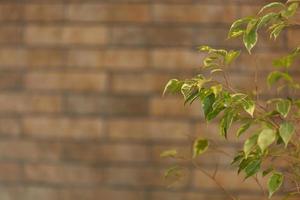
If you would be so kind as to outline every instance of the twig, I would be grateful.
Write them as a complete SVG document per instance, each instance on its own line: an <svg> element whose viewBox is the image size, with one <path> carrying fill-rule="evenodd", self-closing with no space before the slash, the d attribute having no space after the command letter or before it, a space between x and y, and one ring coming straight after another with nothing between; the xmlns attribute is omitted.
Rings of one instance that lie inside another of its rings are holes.
<svg viewBox="0 0 300 200"><path fill-rule="evenodd" d="M225 194L232 200L239 200L235 197L223 187L223 186L214 176L210 174L199 166L197 162L194 159L193 163L196 168L209 178L213 181L215 182L215 183L224 193Z"/></svg>

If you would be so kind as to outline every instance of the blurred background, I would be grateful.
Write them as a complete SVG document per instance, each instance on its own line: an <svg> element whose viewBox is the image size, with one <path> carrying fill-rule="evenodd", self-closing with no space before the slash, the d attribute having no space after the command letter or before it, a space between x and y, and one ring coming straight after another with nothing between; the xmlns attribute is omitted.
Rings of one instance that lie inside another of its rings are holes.
<svg viewBox="0 0 300 200"><path fill-rule="evenodd" d="M226 35L232 21L238 18L256 13L261 5L267 2L262 0L0 0L0 184L0 200L102 200L224 200L228 199L212 182L188 164L185 164L188 169L185 178L173 188L167 188L167 183L162 179L163 171L171 165L172 161L159 158L160 151L176 147L184 156L189 154L190 140L198 134L211 138L218 136L218 129L214 124L208 125L204 122L198 105L184 107L182 99L176 96L162 98L161 94L167 79L191 77L201 72L199 67L204 56L196 51L197 46L207 44L217 48L243 48L239 40L226 40ZM264 76L271 68L270 59L283 54L300 43L300 29L292 28L283 33L275 43L270 42L267 35L260 37L253 58L244 53L238 60L238 64L230 69L231 80L238 88L252 90L256 87L254 83L255 65L259 70L258 84L263 98L273 94L266 89ZM245 200L259 199L260 190L250 179L242 184L242 177L237 177L229 166L230 158L209 151L199 162L202 168L212 172L218 162L218 179L234 194ZM232 155L239 141L226 142L217 137L216 142Z"/></svg>

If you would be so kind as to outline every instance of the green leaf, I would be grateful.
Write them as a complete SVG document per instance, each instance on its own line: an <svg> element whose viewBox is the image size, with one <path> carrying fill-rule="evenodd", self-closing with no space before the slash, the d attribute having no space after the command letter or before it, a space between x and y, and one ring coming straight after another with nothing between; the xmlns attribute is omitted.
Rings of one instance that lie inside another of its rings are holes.
<svg viewBox="0 0 300 200"><path fill-rule="evenodd" d="M195 87L194 84L188 83L184 83L181 87L181 92L184 97L185 100L188 99L188 98L191 94L193 91L192 89Z"/></svg>
<svg viewBox="0 0 300 200"><path fill-rule="evenodd" d="M202 106L204 113L205 118L207 119L208 114L213 110L213 107L212 106L215 101L215 96L213 93L208 95L203 99L202 104Z"/></svg>
<svg viewBox="0 0 300 200"><path fill-rule="evenodd" d="M292 64L294 60L294 56L290 56L290 55L279 59L277 59L272 62L273 66L278 67L282 67L289 68Z"/></svg>
<svg viewBox="0 0 300 200"><path fill-rule="evenodd" d="M184 82L182 81L180 81L176 79L172 79L170 80L169 80L164 89L163 94L163 95L167 93L168 92L172 93L176 93L180 91L182 86Z"/></svg>
<svg viewBox="0 0 300 200"><path fill-rule="evenodd" d="M251 17L247 17L245 18L239 19L234 22L231 26L228 34L228 38L232 38L237 37L241 35L245 32L244 27L241 27L244 25L248 23L252 18Z"/></svg>
<svg viewBox="0 0 300 200"><path fill-rule="evenodd" d="M282 72L276 71L271 72L268 76L267 79L267 80L269 87L270 87L280 80L281 79L283 79L287 81L288 82L292 82L293 79L292 78L289 74Z"/></svg>
<svg viewBox="0 0 300 200"><path fill-rule="evenodd" d="M240 54L240 51L231 51L233 50L229 51L227 55L225 56L224 60L226 65L228 65L232 63Z"/></svg>
<svg viewBox="0 0 300 200"><path fill-rule="evenodd" d="M252 19L248 24L246 32L244 33L243 42L245 46L249 53L250 55L251 53L251 49L256 45L258 36L257 34L258 24L258 20L256 19Z"/></svg>
<svg viewBox="0 0 300 200"><path fill-rule="evenodd" d="M273 27L268 28L272 30L270 34L270 38L274 38L275 41L283 29L287 26L287 24L283 22L281 22L273 25L271 26Z"/></svg>
<svg viewBox="0 0 300 200"><path fill-rule="evenodd" d="M261 164L261 160L254 160L250 162L246 167L244 171L245 171L246 175L245 179L246 179L252 176L257 173L260 169Z"/></svg>
<svg viewBox="0 0 300 200"><path fill-rule="evenodd" d="M253 116L255 109L255 102L253 100L247 99L243 99L243 102L242 100L244 110L253 117Z"/></svg>
<svg viewBox="0 0 300 200"><path fill-rule="evenodd" d="M243 150L245 154L246 159L247 158L249 154L253 149L256 146L258 138L258 134L254 134L256 135L253 135L245 141L244 145Z"/></svg>
<svg viewBox="0 0 300 200"><path fill-rule="evenodd" d="M246 123L245 121L243 125L242 123L242 125L237 131L237 137L239 137L245 132L248 130L252 122L250 121L246 121Z"/></svg>
<svg viewBox="0 0 300 200"><path fill-rule="evenodd" d="M235 165L233 164L240 162L244 157L244 156L243 152L241 152L237 154L234 158L231 163L231 165Z"/></svg>
<svg viewBox="0 0 300 200"><path fill-rule="evenodd" d="M221 119L220 126L220 132L221 136L225 136L223 137L227 138L227 134L228 130L230 127L233 121L234 117L234 112L230 110L227 110L224 114L223 118Z"/></svg>
<svg viewBox="0 0 300 200"><path fill-rule="evenodd" d="M200 46L199 49L201 51L207 52L211 50L212 48L209 46Z"/></svg>
<svg viewBox="0 0 300 200"><path fill-rule="evenodd" d="M287 9L283 10L281 13L282 16L286 18L290 18L291 17L296 13L299 3L295 2L295 3L290 4Z"/></svg>
<svg viewBox="0 0 300 200"><path fill-rule="evenodd" d="M214 95L217 96L218 96L221 91L222 91L223 87L221 84L217 84L219 85L215 85L211 87L212 90Z"/></svg>
<svg viewBox="0 0 300 200"><path fill-rule="evenodd" d="M194 90L194 91L188 94L186 95L188 95L184 102L184 104L185 106L187 102L188 103L192 104L195 99L199 98L200 94L201 94L198 90Z"/></svg>
<svg viewBox="0 0 300 200"><path fill-rule="evenodd" d="M262 7L258 14L262 13L263 12L267 9L280 8L284 9L285 8L285 4L284 4L280 2L273 2L271 3L270 3Z"/></svg>
<svg viewBox="0 0 300 200"><path fill-rule="evenodd" d="M286 99L287 100L282 100L277 103L276 106L276 110L285 118L286 118L291 108L291 101Z"/></svg>
<svg viewBox="0 0 300 200"><path fill-rule="evenodd" d="M172 176L176 177L180 177L181 175L182 168L178 166L173 166L169 168L165 171L164 176L164 178L168 178Z"/></svg>
<svg viewBox="0 0 300 200"><path fill-rule="evenodd" d="M292 137L295 132L295 128L293 124L289 122L284 122L280 125L279 132L279 133L285 144L285 146L287 146Z"/></svg>
<svg viewBox="0 0 300 200"><path fill-rule="evenodd" d="M258 23L258 28L260 28L266 25L272 21L273 20L277 18L278 18L279 15L276 13L272 13L274 12L270 13L269 13L261 17Z"/></svg>
<svg viewBox="0 0 300 200"><path fill-rule="evenodd" d="M172 157L172 158L176 157L178 153L177 150L173 149L169 150L167 150L162 152L160 155L161 159L162 158Z"/></svg>
<svg viewBox="0 0 300 200"><path fill-rule="evenodd" d="M193 146L193 158L195 158L200 155L202 154L208 149L209 143L207 139L203 139L199 138L195 140Z"/></svg>
<svg viewBox="0 0 300 200"><path fill-rule="evenodd" d="M206 117L206 120L209 121L215 118L219 113L225 109L226 108L222 105L219 105L219 106L215 108L210 112L208 114Z"/></svg>
<svg viewBox="0 0 300 200"><path fill-rule="evenodd" d="M262 130L259 135L257 141L257 143L260 148L263 153L267 147L268 148L276 139L276 131L273 131L275 130L268 128L266 128Z"/></svg>
<svg viewBox="0 0 300 200"><path fill-rule="evenodd" d="M274 193L280 188L283 182L284 178L282 174L283 173L276 172L275 171L269 179L268 182L269 198L271 198Z"/></svg>
<svg viewBox="0 0 300 200"><path fill-rule="evenodd" d="M262 172L262 176L264 177L273 171L274 171L273 167L270 167Z"/></svg>

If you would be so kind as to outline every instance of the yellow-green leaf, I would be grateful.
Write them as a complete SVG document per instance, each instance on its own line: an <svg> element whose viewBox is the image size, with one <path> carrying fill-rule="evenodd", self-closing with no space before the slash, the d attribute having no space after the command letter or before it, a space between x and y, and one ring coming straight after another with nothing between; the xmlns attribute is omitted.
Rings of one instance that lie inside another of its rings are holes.
<svg viewBox="0 0 300 200"><path fill-rule="evenodd" d="M269 179L268 182L269 198L271 198L274 193L280 188L283 182L284 178L282 174L283 173L276 172L275 171Z"/></svg>
<svg viewBox="0 0 300 200"><path fill-rule="evenodd" d="M209 143L207 139L203 139L199 138L195 140L193 146L193 158L195 158L200 155L202 154L208 149Z"/></svg>
<svg viewBox="0 0 300 200"><path fill-rule="evenodd" d="M276 139L276 131L273 131L275 130L268 128L266 128L262 130L259 135L257 141L257 143L260 148L262 152L270 146Z"/></svg>
<svg viewBox="0 0 300 200"><path fill-rule="evenodd" d="M285 144L285 146L287 146L292 137L295 132L295 128L293 124L289 122L283 122L280 126L279 133L281 137Z"/></svg>

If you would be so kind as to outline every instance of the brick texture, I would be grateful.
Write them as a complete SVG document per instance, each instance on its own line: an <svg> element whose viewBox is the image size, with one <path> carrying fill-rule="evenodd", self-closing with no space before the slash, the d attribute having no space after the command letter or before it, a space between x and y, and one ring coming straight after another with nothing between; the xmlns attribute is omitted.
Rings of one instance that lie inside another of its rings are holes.
<svg viewBox="0 0 300 200"><path fill-rule="evenodd" d="M173 78L188 78L198 73L203 56L195 47L204 44L227 48L242 48L241 41L235 40L226 40L226 35L231 22L236 19L256 12L263 3L271 1L251 0L25 0L0 0L0 195L0 199L11 200L97 200L101 199L114 200L227 200L226 196L198 170L193 169L189 163L179 162L188 167L185 179L171 190L167 186L167 182L162 179L163 170L175 162L171 160L164 160L159 157L161 151L172 148L177 148L183 156L191 156L190 148L191 138L200 135L211 138L228 152L233 154L240 143L230 138L229 146L220 139L215 139L219 128L214 124L206 124L203 120L200 105L184 106L181 97L160 97L166 80ZM270 60L299 44L300 29L293 27L281 35L275 43L269 40L267 35L263 32L255 51L256 60L246 54L242 54L237 65L230 68L231 81L240 89L253 89L253 75L257 64L259 71L258 82L262 96L273 95L276 91L268 92L263 76L272 68ZM261 200L261 193L252 180L242 183L242 178L236 176L231 168L226 167L231 160L217 153L209 151L200 162L203 168L210 171L219 162L218 179L242 200ZM299 76L299 69L294 68L295 76Z"/></svg>

